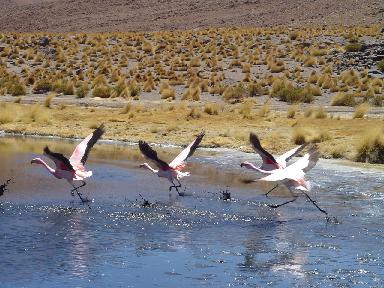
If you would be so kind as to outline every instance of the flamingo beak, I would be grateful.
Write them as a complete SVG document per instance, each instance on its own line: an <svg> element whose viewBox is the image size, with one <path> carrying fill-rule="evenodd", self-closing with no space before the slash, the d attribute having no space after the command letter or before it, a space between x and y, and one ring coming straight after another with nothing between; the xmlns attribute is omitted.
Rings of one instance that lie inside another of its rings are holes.
<svg viewBox="0 0 384 288"><path fill-rule="evenodd" d="M244 167L245 165L246 164L242 163L241 162L240 167Z"/></svg>

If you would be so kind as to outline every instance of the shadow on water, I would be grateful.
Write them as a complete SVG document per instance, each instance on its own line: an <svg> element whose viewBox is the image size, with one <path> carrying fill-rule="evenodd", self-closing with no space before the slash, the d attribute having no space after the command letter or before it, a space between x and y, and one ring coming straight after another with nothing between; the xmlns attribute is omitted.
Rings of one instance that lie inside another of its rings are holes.
<svg viewBox="0 0 384 288"><path fill-rule="evenodd" d="M29 165L30 159L40 154L47 142L52 149L69 156L76 142L18 138L0 138L0 182L10 178L14 181L0 199L0 260L1 287L172 287L209 286L294 287L326 286L330 287L369 286L379 287L384 285L383 220L383 173L379 170L347 167L323 161L307 175L314 181L312 195L322 207L342 221L340 225L329 224L321 213L303 198L280 209L270 209L266 204L284 200L284 189L280 189L268 200L262 193L271 187L258 185L245 186L238 179L256 177L251 172L241 170L238 164L252 156L241 152L215 151L197 151L188 169L193 175L182 181L189 196L181 197L174 193L169 194L167 181L138 168L143 159L135 147L109 144L97 145L89 158L88 166L94 173L85 190L93 201L91 210L70 195L68 183L52 178L42 167ZM179 149L159 149L161 157L169 161L176 155ZM223 201L223 191L230 191L230 199ZM144 205L146 199L151 205Z"/></svg>

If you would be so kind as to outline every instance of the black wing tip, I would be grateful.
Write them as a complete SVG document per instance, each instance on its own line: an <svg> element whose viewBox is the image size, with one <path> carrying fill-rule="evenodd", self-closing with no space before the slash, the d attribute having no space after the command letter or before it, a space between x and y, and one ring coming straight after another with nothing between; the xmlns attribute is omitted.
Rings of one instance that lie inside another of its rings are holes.
<svg viewBox="0 0 384 288"><path fill-rule="evenodd" d="M240 179L240 182L244 184L248 184L256 182L254 181L256 180L248 179Z"/></svg>
<svg viewBox="0 0 384 288"><path fill-rule="evenodd" d="M260 145L260 141L258 137L255 133L251 132L249 138L250 142L253 143L258 143L256 144Z"/></svg>
<svg viewBox="0 0 384 288"><path fill-rule="evenodd" d="M48 146L46 145L43 150L45 152L43 153L49 154L51 152Z"/></svg>

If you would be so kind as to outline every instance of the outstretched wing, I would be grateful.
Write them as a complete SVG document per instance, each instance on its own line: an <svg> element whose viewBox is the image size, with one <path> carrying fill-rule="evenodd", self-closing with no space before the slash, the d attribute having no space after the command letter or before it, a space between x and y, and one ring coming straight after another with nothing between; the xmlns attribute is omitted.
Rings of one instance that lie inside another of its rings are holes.
<svg viewBox="0 0 384 288"><path fill-rule="evenodd" d="M308 144L309 143L305 143L301 145L288 151L280 156L276 159L277 162L282 164L283 163L286 165L287 162L292 158L298 155Z"/></svg>
<svg viewBox="0 0 384 288"><path fill-rule="evenodd" d="M91 149L94 145L101 137L105 132L104 125L100 125L97 129L95 129L93 133L87 136L81 143L77 145L69 160L72 165L79 168L83 168L83 166L86 162Z"/></svg>
<svg viewBox="0 0 384 288"><path fill-rule="evenodd" d="M287 167L287 168L291 167L291 169L300 169L306 173L307 172L314 167L319 159L320 155L319 151L318 151L316 146L311 146L309 150L304 156L294 163Z"/></svg>
<svg viewBox="0 0 384 288"><path fill-rule="evenodd" d="M68 159L63 154L52 152L47 145L44 149L44 154L54 162L56 166L56 169L71 171L74 171L74 169L72 165Z"/></svg>
<svg viewBox="0 0 384 288"><path fill-rule="evenodd" d="M183 165L185 160L189 157L192 156L195 151L204 137L205 133L203 130L196 138L193 142L192 142L175 158L169 165L170 167L175 168L178 166Z"/></svg>
<svg viewBox="0 0 384 288"><path fill-rule="evenodd" d="M300 178L304 177L305 173L307 172L315 166L319 158L319 153L315 146L310 149L304 156L294 163L283 169L277 169L271 174L259 180L264 181L281 181L285 179L289 179L296 180Z"/></svg>
<svg viewBox="0 0 384 288"><path fill-rule="evenodd" d="M262 159L264 164L274 164L278 165L278 164L274 157L262 147L258 138L256 134L252 133L250 133L250 139L249 137L250 142L252 145L254 150L259 154Z"/></svg>
<svg viewBox="0 0 384 288"><path fill-rule="evenodd" d="M154 162L160 169L165 169L169 168L169 165L164 161L158 158L157 153L157 152L150 147L145 141L141 141L140 139L139 144L139 148L143 155Z"/></svg>

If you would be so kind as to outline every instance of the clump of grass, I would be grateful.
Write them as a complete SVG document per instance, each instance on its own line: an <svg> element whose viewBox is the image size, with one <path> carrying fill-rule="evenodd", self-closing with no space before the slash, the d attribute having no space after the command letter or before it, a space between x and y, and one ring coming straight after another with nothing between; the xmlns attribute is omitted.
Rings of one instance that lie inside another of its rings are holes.
<svg viewBox="0 0 384 288"><path fill-rule="evenodd" d="M107 85L98 85L93 89L92 94L93 97L105 98L109 98L111 95L111 88Z"/></svg>
<svg viewBox="0 0 384 288"><path fill-rule="evenodd" d="M377 64L377 66L378 70L380 70L382 72L384 72L384 59L380 60Z"/></svg>
<svg viewBox="0 0 384 288"><path fill-rule="evenodd" d="M384 129L383 128L379 129L375 129L368 131L364 136L363 134L356 146L356 154L355 159L360 162L377 163L384 163Z"/></svg>
<svg viewBox="0 0 384 288"><path fill-rule="evenodd" d="M133 80L128 83L128 87L130 96L134 98L138 98L140 94L141 90L141 88L139 84L134 80Z"/></svg>
<svg viewBox="0 0 384 288"><path fill-rule="evenodd" d="M13 96L18 96L27 94L26 93L26 88L23 82L22 82L16 78L9 82L7 84L7 92Z"/></svg>
<svg viewBox="0 0 384 288"><path fill-rule="evenodd" d="M41 123L48 123L49 121L49 116L45 109L42 108L42 106L35 104L36 105L26 107L26 109L24 109L22 119L24 123L34 123L32 122Z"/></svg>
<svg viewBox="0 0 384 288"><path fill-rule="evenodd" d="M311 142L312 143L318 143L326 141L332 139L327 131L317 131L308 128L302 127L297 127L293 132L292 136L292 140L296 145L300 145L302 144Z"/></svg>
<svg viewBox="0 0 384 288"><path fill-rule="evenodd" d="M126 103L120 113L121 114L125 114L129 113L132 109L132 105L129 103L127 103L127 105Z"/></svg>
<svg viewBox="0 0 384 288"><path fill-rule="evenodd" d="M345 45L345 50L348 52L358 52L362 50L362 44L361 44L357 42L351 42Z"/></svg>
<svg viewBox="0 0 384 288"><path fill-rule="evenodd" d="M204 112L209 115L218 115L219 113L219 108L218 104L214 103L206 103L204 107Z"/></svg>
<svg viewBox="0 0 384 288"><path fill-rule="evenodd" d="M223 93L223 97L226 102L232 103L236 103L240 102L244 99L246 92L245 88L240 84L241 85L230 86L225 89Z"/></svg>
<svg viewBox="0 0 384 288"><path fill-rule="evenodd" d="M354 106L356 103L354 94L349 94L342 92L340 92L336 94L332 99L331 105L334 106Z"/></svg>
<svg viewBox="0 0 384 288"><path fill-rule="evenodd" d="M272 96L275 97L279 98L280 101L282 101L290 103L311 103L314 99L314 95L307 89L300 87L295 87L292 85L287 85L273 93Z"/></svg>
<svg viewBox="0 0 384 288"><path fill-rule="evenodd" d="M306 108L304 112L304 117L308 118L312 116L315 112L315 108L311 106L311 107Z"/></svg>
<svg viewBox="0 0 384 288"><path fill-rule="evenodd" d="M52 83L47 79L43 79L36 81L33 88L33 92L36 93L44 93L48 92L52 90Z"/></svg>
<svg viewBox="0 0 384 288"><path fill-rule="evenodd" d="M269 114L270 110L270 107L268 103L265 103L264 105L260 107L261 108L257 110L256 114L261 117L265 117Z"/></svg>
<svg viewBox="0 0 384 288"><path fill-rule="evenodd" d="M18 97L16 97L13 102L19 104L21 103L22 97L20 96Z"/></svg>
<svg viewBox="0 0 384 288"><path fill-rule="evenodd" d="M290 119L294 119L297 112L299 108L299 105L295 104L292 105L291 104L287 111L287 118Z"/></svg>
<svg viewBox="0 0 384 288"><path fill-rule="evenodd" d="M314 118L319 119L324 119L328 117L328 116L327 112L323 106L319 106L317 110L313 113Z"/></svg>
<svg viewBox="0 0 384 288"><path fill-rule="evenodd" d="M81 86L76 89L76 93L75 93L77 97L78 98L82 98L86 97L89 91L89 88L87 84L82 84Z"/></svg>
<svg viewBox="0 0 384 288"><path fill-rule="evenodd" d="M200 100L201 90L199 86L197 85L190 85L185 91L182 97L182 100L191 100L198 101Z"/></svg>
<svg viewBox="0 0 384 288"><path fill-rule="evenodd" d="M308 131L306 129L302 128L296 128L293 132L292 136L292 140L294 144L299 145L301 145L307 142L306 139L308 136Z"/></svg>
<svg viewBox="0 0 384 288"><path fill-rule="evenodd" d="M174 99L176 98L175 93L175 89L171 87L167 88L166 88L162 90L161 95L161 99Z"/></svg>
<svg viewBox="0 0 384 288"><path fill-rule="evenodd" d="M369 104L365 102L363 103L362 103L357 106L356 107L353 116L354 119L363 118L367 113L369 109Z"/></svg>
<svg viewBox="0 0 384 288"><path fill-rule="evenodd" d="M246 119L252 119L252 110L255 103L253 102L255 101L247 100L242 103L239 109L239 114L240 114Z"/></svg>
<svg viewBox="0 0 384 288"><path fill-rule="evenodd" d="M56 93L52 92L50 93L45 97L44 102L44 107L51 108L51 104L52 100L56 95Z"/></svg>
<svg viewBox="0 0 384 288"><path fill-rule="evenodd" d="M197 107L193 107L188 111L187 116L187 120L192 119L197 119L201 118L202 114L199 108Z"/></svg>

